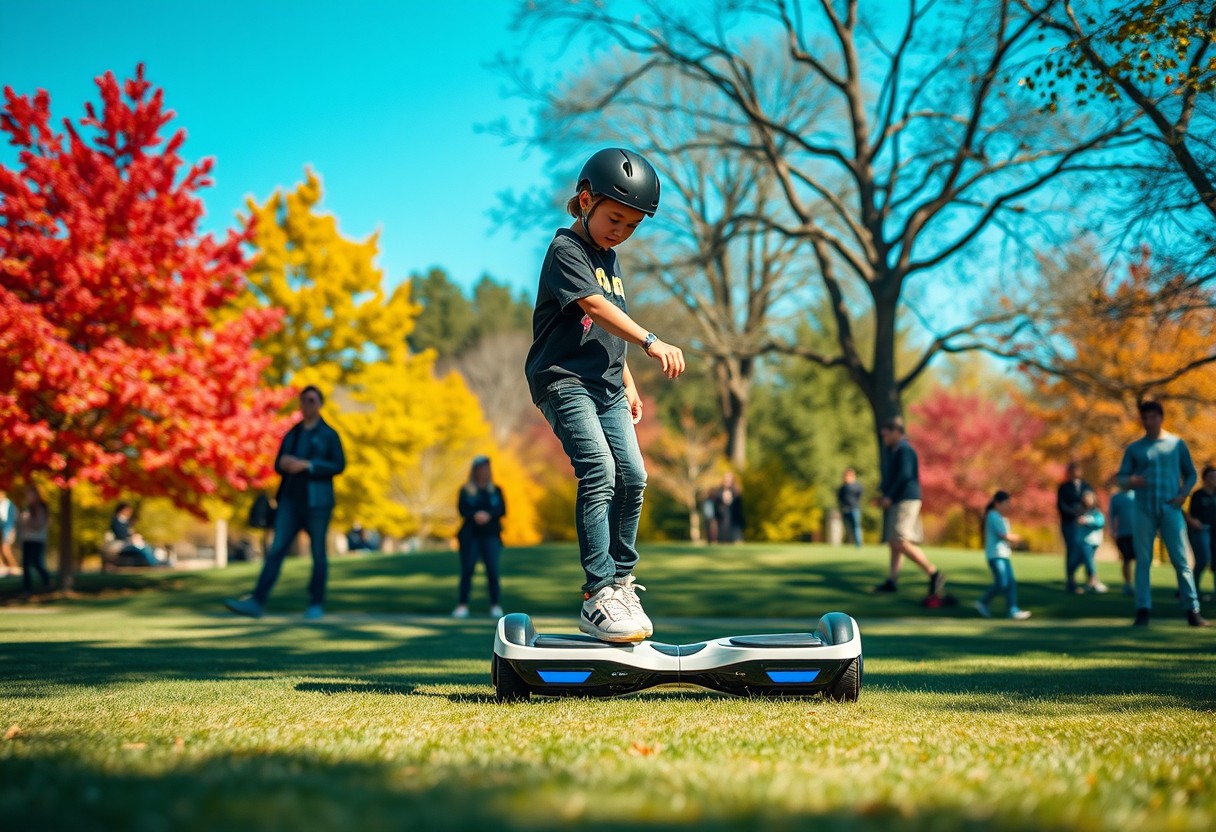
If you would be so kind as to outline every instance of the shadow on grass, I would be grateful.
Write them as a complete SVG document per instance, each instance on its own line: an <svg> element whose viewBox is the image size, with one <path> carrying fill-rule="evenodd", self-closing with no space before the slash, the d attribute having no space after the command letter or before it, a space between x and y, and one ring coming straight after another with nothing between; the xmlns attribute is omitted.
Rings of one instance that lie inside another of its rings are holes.
<svg viewBox="0 0 1216 832"><path fill-rule="evenodd" d="M814 545L753 544L727 547L699 547L683 544L647 544L638 577L650 590L643 598L652 617L816 617L831 609L844 609L859 618L922 616L932 619L975 617L971 604L991 581L981 553L958 550L933 550L930 554L948 575L948 590L962 601L958 607L927 611L918 605L926 589L924 574L906 567L896 595L875 595L870 591L888 568L885 551L873 546L860 550ZM427 552L404 555L372 555L331 559L329 610L340 612L446 615L455 604L459 561L453 552ZM80 605L140 613L221 610L223 599L250 591L261 564L235 564L224 570L80 576L78 599L38 599L34 605ZM575 615L583 577L574 545L555 544L506 550L503 558L504 606L536 615ZM1062 592L1062 568L1057 557L1021 555L1016 561L1022 605L1040 616L1063 619L1087 617L1132 617L1132 601L1119 594L1072 596ZM290 558L270 603L272 611L303 611L309 567L308 559ZM1173 597L1173 577L1158 569L1155 603L1163 620L1182 616ZM0 603L18 604L19 578L0 579ZM481 574L474 582L473 614L489 609ZM1115 581L1118 565L1099 564L1107 580Z"/></svg>
<svg viewBox="0 0 1216 832"><path fill-rule="evenodd" d="M174 619L176 626L148 627L146 636L100 639L93 634L70 638L15 640L0 643L0 695L17 698L47 696L55 685L103 686L153 681L196 681L281 680L301 693L450 696L463 702L488 690L493 631L489 623L442 620L387 621L358 617L346 621L335 616L318 625L289 620ZM1138 709L1172 706L1208 711L1216 707L1216 662L1210 633L1172 626L1142 630L1096 622L1030 626L995 622L943 622L939 624L915 622L862 623L865 662L864 698L886 690L968 695L965 705L949 704L941 707L987 711L1014 707L1041 708L1044 700L1067 705ZM684 643L731 634L772 630L761 623L724 630L715 622L666 626L664 639ZM441 689L451 685L475 690L453 692Z"/></svg>
<svg viewBox="0 0 1216 832"><path fill-rule="evenodd" d="M672 808L672 793L645 795L635 784L599 786L597 793L567 776L508 761L464 767L450 765L429 767L320 758L304 754L217 755L199 759L183 758L155 773L95 768L68 757L50 755L20 759L0 757L0 806L11 829L67 830L172 829L178 832L220 829L358 830L368 832L407 829L444 830L554 830L576 828L585 832L685 830L819 830L861 832L897 827L903 830L1065 830L1074 826L1003 812L949 805L945 798L911 811L878 801L821 813L783 811L767 802L762 789L727 808L711 784L688 786L682 809ZM538 773L552 776L548 788L533 798Z"/></svg>

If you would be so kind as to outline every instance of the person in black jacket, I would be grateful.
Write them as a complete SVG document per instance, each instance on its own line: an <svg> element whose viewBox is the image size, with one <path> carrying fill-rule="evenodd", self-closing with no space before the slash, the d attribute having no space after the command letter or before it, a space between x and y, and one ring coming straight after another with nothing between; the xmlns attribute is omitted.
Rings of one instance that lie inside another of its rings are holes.
<svg viewBox="0 0 1216 832"><path fill-rule="evenodd" d="M468 604L474 571L479 560L485 564L491 606L489 615L494 619L501 618L499 562L502 547L501 534L501 521L507 512L502 492L493 481L489 457L479 456L472 461L468 482L459 490L458 510L463 520L458 535L461 564L458 605L453 612L453 618L467 618L469 614Z"/></svg>
<svg viewBox="0 0 1216 832"><path fill-rule="evenodd" d="M1065 547L1066 563L1066 593L1081 593L1085 590L1076 584L1074 575L1077 569L1086 563L1083 547L1083 537L1086 530L1079 525L1078 520L1086 511L1082 499L1084 493L1093 491L1092 487L1082 478L1082 468L1079 462L1071 461L1067 468L1067 478L1057 489L1057 509L1060 517L1061 531ZM1095 579L1096 575L1090 572L1087 576L1092 583Z"/></svg>
<svg viewBox="0 0 1216 832"><path fill-rule="evenodd" d="M885 523L890 552L890 566L888 578L873 590L877 592L895 592L902 559L905 555L929 576L929 598L941 598L945 580L943 573L931 563L919 545L923 537L920 521L921 493L917 455L907 440L903 418L893 416L880 427L880 435L884 448L881 485L882 506L886 514Z"/></svg>
<svg viewBox="0 0 1216 832"><path fill-rule="evenodd" d="M308 590L310 601L304 617L311 619L323 618L327 573L327 538L329 525L335 504L333 478L344 471L346 463L343 447L338 434L319 414L325 398L317 387L310 385L301 390L299 402L302 419L287 432L276 455L275 469L282 477L275 510L273 543L265 557L262 570L252 594L246 598L226 600L225 605L231 612L256 618L262 615L270 593L279 576L284 558L301 530L308 532L313 564Z"/></svg>
<svg viewBox="0 0 1216 832"><path fill-rule="evenodd" d="M1216 467L1209 465L1203 469L1202 486L1191 495L1187 520L1190 542L1192 550L1194 580L1197 592L1201 592L1201 583L1204 572L1210 569L1213 575L1213 586L1216 591L1216 538ZM1200 600L1210 600L1209 596L1202 596Z"/></svg>

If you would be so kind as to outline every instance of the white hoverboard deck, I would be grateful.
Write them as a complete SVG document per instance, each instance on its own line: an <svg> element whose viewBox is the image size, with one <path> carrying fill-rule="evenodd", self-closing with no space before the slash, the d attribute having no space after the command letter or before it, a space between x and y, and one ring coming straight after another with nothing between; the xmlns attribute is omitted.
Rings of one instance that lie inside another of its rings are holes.
<svg viewBox="0 0 1216 832"><path fill-rule="evenodd" d="M585 635L543 635L536 631L528 615L514 612L498 620L490 672L498 701L524 701L531 695L605 697L621 695L661 686L696 686L728 694L744 696L810 696L822 693L835 700L855 701L860 693L863 669L861 634L856 621L842 612L825 614L810 632L733 636L685 645L674 645L648 640L631 643L607 643Z"/></svg>

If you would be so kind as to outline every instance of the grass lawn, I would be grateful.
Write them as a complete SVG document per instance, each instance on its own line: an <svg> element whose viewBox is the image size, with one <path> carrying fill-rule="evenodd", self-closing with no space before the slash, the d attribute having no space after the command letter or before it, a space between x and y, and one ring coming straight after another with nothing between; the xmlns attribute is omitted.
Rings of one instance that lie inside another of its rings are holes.
<svg viewBox="0 0 1216 832"><path fill-rule="evenodd" d="M1172 571L1157 568L1157 616L1149 630L1129 628L1131 602L1117 593L1115 564L1101 565L1112 595L1063 596L1058 558L1024 557L1015 561L1031 622L981 621L969 606L987 580L982 554L934 551L961 606L928 612L915 605L924 581L912 573L895 598L867 594L886 563L881 551L757 545L707 551L679 546L647 547L640 573L662 641L687 641L728 634L799 629L830 608L852 613L862 624L867 671L860 702L741 700L690 692L651 692L620 700L544 700L508 707L493 703L488 676L490 620L450 621L456 558L450 553L338 560L331 571L331 615L319 624L301 621L306 563L289 563L269 617L255 621L227 616L218 600L248 588L257 566L240 565L221 573L81 576L85 597L0 607L0 771L0 824L5 829L237 830L538 829L1021 829L1209 830L1216 821L1216 633L1186 628L1172 596ZM553 546L507 553L505 607L533 613L543 631L570 630L580 577L571 547Z"/></svg>

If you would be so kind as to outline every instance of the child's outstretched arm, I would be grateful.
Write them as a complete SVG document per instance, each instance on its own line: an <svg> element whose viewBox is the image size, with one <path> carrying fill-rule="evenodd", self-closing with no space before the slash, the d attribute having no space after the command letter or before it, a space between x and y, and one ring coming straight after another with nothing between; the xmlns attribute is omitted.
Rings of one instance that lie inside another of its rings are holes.
<svg viewBox="0 0 1216 832"><path fill-rule="evenodd" d="M641 346L649 333L618 307L601 295L593 295L579 299L577 303L593 322L608 332L626 341ZM661 363L664 374L671 379L677 378L685 371L685 360L681 349L657 339L646 353Z"/></svg>

